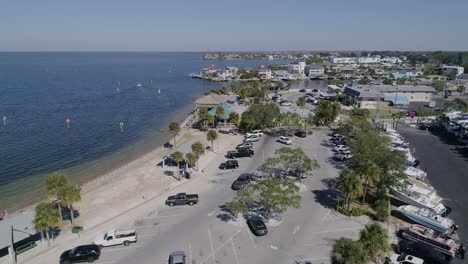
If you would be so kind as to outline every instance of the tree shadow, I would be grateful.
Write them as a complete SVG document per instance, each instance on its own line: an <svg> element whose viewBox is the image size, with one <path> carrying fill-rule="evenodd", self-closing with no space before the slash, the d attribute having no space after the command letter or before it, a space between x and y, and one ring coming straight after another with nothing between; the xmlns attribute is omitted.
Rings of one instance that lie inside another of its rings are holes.
<svg viewBox="0 0 468 264"><path fill-rule="evenodd" d="M66 221L71 221L71 212L69 208L65 206L63 206L61 207L62 211L62 219ZM76 210L74 207L73 212L74 219L77 219L80 215L79 210Z"/></svg>
<svg viewBox="0 0 468 264"><path fill-rule="evenodd" d="M335 168L341 170L346 168L350 165L351 161L350 160L342 161L338 160L333 157L328 157L330 158L327 158L328 163L332 165Z"/></svg>
<svg viewBox="0 0 468 264"><path fill-rule="evenodd" d="M322 182L325 186L327 188L320 190L314 190L310 191L315 195L315 201L322 205L325 208L335 208L339 199L341 199L341 193L335 188L336 184L336 180L331 178L326 178L328 179L323 179Z"/></svg>
<svg viewBox="0 0 468 264"><path fill-rule="evenodd" d="M238 219L239 215L240 214L235 213L229 206L227 202L226 204L219 206L220 209L222 213L218 214L217 217L219 219L224 222L235 221Z"/></svg>

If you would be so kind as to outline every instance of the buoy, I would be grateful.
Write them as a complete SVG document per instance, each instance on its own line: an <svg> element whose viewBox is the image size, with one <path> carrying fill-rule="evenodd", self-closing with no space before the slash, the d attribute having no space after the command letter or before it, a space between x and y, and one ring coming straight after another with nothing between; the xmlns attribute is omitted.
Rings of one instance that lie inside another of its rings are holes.
<svg viewBox="0 0 468 264"><path fill-rule="evenodd" d="M5 116L3 116L4 127L5 125L6 127L6 121L7 117Z"/></svg>
<svg viewBox="0 0 468 264"><path fill-rule="evenodd" d="M160 92L161 92L159 88L158 89L158 94L160 94Z"/></svg>
<svg viewBox="0 0 468 264"><path fill-rule="evenodd" d="M66 118L65 123L66 121L67 127L68 128L70 128L70 118Z"/></svg>
<svg viewBox="0 0 468 264"><path fill-rule="evenodd" d="M122 121L121 120L119 124L121 131L122 133L123 131L124 122Z"/></svg>

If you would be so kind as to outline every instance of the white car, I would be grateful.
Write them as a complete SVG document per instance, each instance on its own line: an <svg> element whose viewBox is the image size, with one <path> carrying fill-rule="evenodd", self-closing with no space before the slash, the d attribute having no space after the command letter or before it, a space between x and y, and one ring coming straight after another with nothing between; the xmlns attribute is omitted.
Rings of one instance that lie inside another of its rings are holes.
<svg viewBox="0 0 468 264"><path fill-rule="evenodd" d="M338 160L343 161L348 160L352 158L352 154L351 153L347 154L343 153L338 153L334 155L334 158Z"/></svg>
<svg viewBox="0 0 468 264"><path fill-rule="evenodd" d="M386 262L384 263L391 264L422 264L425 262L421 259L410 255L406 255L402 254L403 255L395 254L390 255L392 256L386 257Z"/></svg>
<svg viewBox="0 0 468 264"><path fill-rule="evenodd" d="M244 142L258 142L260 139L261 138L257 135L253 135L246 137L244 140Z"/></svg>
<svg viewBox="0 0 468 264"><path fill-rule="evenodd" d="M251 132L246 134L246 138L251 137L249 136L255 135L261 137L263 135L263 131L261 130L254 130Z"/></svg>
<svg viewBox="0 0 468 264"><path fill-rule="evenodd" d="M348 149L350 148L344 145L338 145L336 146L335 146L333 150L337 152L340 151L350 150Z"/></svg>
<svg viewBox="0 0 468 264"><path fill-rule="evenodd" d="M289 101L282 101L281 104L281 106L290 106L293 104Z"/></svg>
<svg viewBox="0 0 468 264"><path fill-rule="evenodd" d="M277 141L280 143L288 145L291 145L292 143L291 139L288 139L290 138L284 136L280 136Z"/></svg>

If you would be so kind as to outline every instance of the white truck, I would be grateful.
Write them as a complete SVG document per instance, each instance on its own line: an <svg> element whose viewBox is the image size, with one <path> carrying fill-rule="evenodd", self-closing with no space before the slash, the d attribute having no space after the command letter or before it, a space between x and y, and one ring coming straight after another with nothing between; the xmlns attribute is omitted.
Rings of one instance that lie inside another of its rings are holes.
<svg viewBox="0 0 468 264"><path fill-rule="evenodd" d="M98 235L94 240L94 244L103 247L119 245L124 244L122 245L127 246L131 243L136 243L137 241L137 234L135 230L134 229L124 230L113 230L115 229L108 231L107 233Z"/></svg>

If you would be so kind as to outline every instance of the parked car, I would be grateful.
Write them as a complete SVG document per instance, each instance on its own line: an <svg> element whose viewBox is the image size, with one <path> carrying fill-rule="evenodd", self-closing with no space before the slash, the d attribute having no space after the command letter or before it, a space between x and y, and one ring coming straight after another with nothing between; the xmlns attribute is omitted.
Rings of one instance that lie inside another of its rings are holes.
<svg viewBox="0 0 468 264"><path fill-rule="evenodd" d="M290 106L293 104L289 101L285 101L287 100L283 101L279 104L282 106Z"/></svg>
<svg viewBox="0 0 468 264"><path fill-rule="evenodd" d="M178 194L171 196L168 197L165 203L170 206L181 205L188 205L192 206L198 203L199 199L199 198L197 194L190 194L182 193L178 193Z"/></svg>
<svg viewBox="0 0 468 264"><path fill-rule="evenodd" d="M347 154L343 153L336 153L334 156L335 159L342 161L348 160L352 158L352 154L351 153Z"/></svg>
<svg viewBox="0 0 468 264"><path fill-rule="evenodd" d="M348 147L344 145L336 145L333 150L336 152L340 151L349 150L349 147Z"/></svg>
<svg viewBox="0 0 468 264"><path fill-rule="evenodd" d="M186 262L186 256L184 252L182 251L176 251L172 253L171 253L169 257L168 262L170 264L185 264Z"/></svg>
<svg viewBox="0 0 468 264"><path fill-rule="evenodd" d="M253 144L249 142L244 142L236 146L236 149L245 148L243 149L248 148L249 148L249 149L253 147Z"/></svg>
<svg viewBox="0 0 468 264"><path fill-rule="evenodd" d="M318 100L314 98L308 97L310 98L307 98L306 102L312 104L317 104L318 102Z"/></svg>
<svg viewBox="0 0 468 264"><path fill-rule="evenodd" d="M248 148L240 148L240 149L233 151L228 151L226 155L224 156L229 159L230 159L242 157L251 157L254 155L254 151L252 149Z"/></svg>
<svg viewBox="0 0 468 264"><path fill-rule="evenodd" d="M263 131L261 130L254 130L251 132L246 134L246 138L250 137L251 136L256 136L261 137L263 135Z"/></svg>
<svg viewBox="0 0 468 264"><path fill-rule="evenodd" d="M299 92L306 93L306 89L300 89Z"/></svg>
<svg viewBox="0 0 468 264"><path fill-rule="evenodd" d="M231 169L235 169L239 167L239 165L237 161L238 160L227 160L227 161L221 164L220 164L219 168L223 170Z"/></svg>
<svg viewBox="0 0 468 264"><path fill-rule="evenodd" d="M99 234L94 240L94 244L99 246L102 247L119 245L123 244L125 246L131 245L129 244L137 242L137 235L135 230L134 229L124 230L115 230L113 229L103 234Z"/></svg>
<svg viewBox="0 0 468 264"><path fill-rule="evenodd" d="M232 183L231 188L234 190L239 190L243 188L252 181L254 180L252 175L250 174L242 174Z"/></svg>
<svg viewBox="0 0 468 264"><path fill-rule="evenodd" d="M295 134L295 136L303 138L305 138L307 135L305 131L297 131Z"/></svg>
<svg viewBox="0 0 468 264"><path fill-rule="evenodd" d="M289 137L284 136L280 136L277 141L280 143L288 145L291 145L292 143L291 139L287 138Z"/></svg>
<svg viewBox="0 0 468 264"><path fill-rule="evenodd" d="M268 232L267 228L262 219L258 217L250 217L247 221L247 223L253 234L254 234L257 236L262 236L267 234Z"/></svg>
<svg viewBox="0 0 468 264"><path fill-rule="evenodd" d="M410 255L401 254L392 254L392 255L385 258L385 263L388 264L423 264L424 262L425 261L421 259Z"/></svg>
<svg viewBox="0 0 468 264"><path fill-rule="evenodd" d="M60 264L67 264L83 262L87 262L91 263L99 259L101 252L101 250L99 246L92 244L90 245L84 245L78 246L70 250L64 251L61 255L59 260Z"/></svg>
<svg viewBox="0 0 468 264"><path fill-rule="evenodd" d="M257 135L252 135L250 136L245 138L244 141L245 142L258 142L260 139L261 138Z"/></svg>

